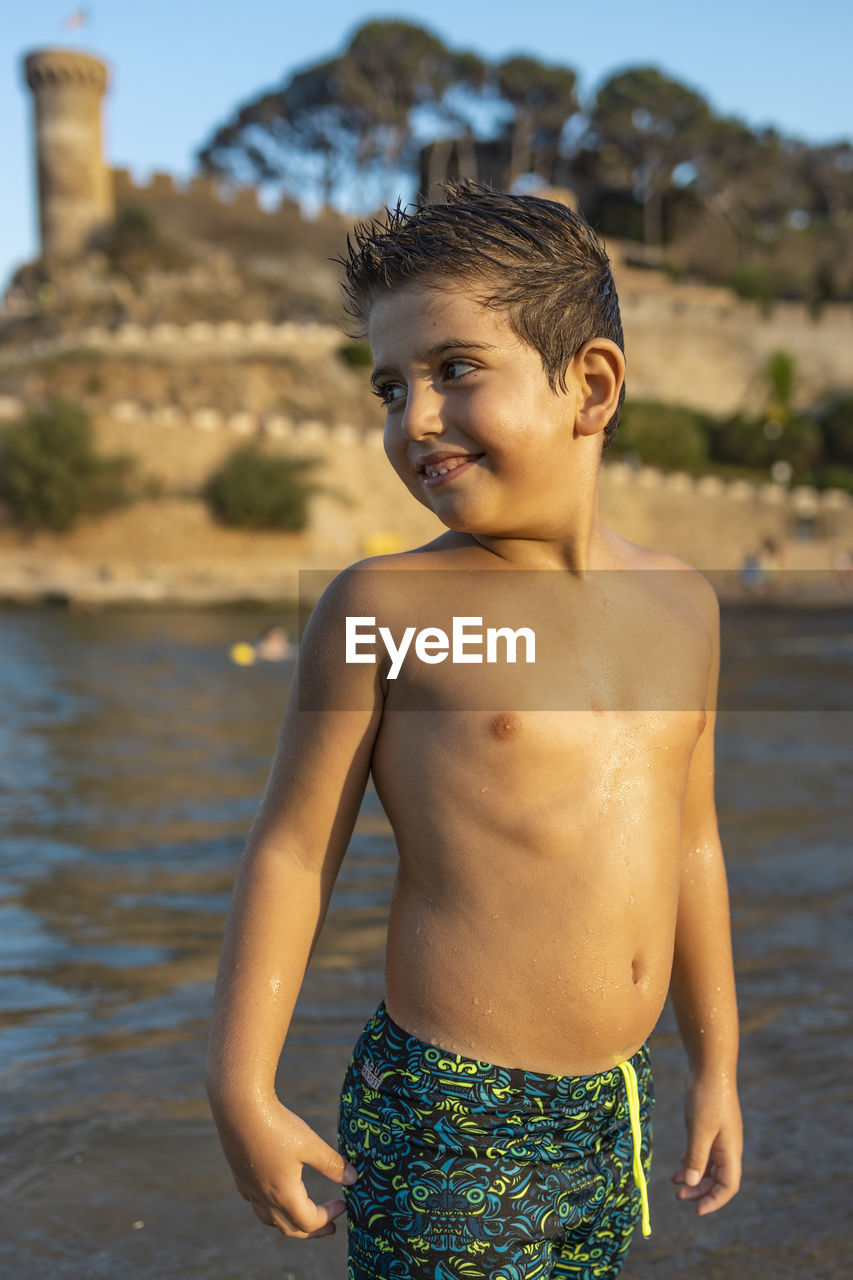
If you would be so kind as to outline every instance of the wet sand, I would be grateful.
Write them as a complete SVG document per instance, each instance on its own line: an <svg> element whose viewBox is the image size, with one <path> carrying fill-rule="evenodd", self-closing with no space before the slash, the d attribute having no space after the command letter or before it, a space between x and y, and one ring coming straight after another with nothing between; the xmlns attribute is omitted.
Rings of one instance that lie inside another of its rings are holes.
<svg viewBox="0 0 853 1280"><path fill-rule="evenodd" d="M286 692L288 665L237 669L226 660L229 644L259 631L269 616L180 614L79 617L42 612L5 614L0 632L0 688L6 712L0 734L4 843L0 882L0 1275L15 1280L83 1277L334 1280L345 1275L343 1234L320 1242L289 1242L259 1223L233 1188L206 1106L202 1084L206 1022L224 913L236 858L265 776ZM726 707L719 731L718 802L730 876L743 1035L741 1082L748 1137L743 1193L720 1214L700 1219L675 1201L668 1181L681 1153L684 1060L668 1010L652 1039L657 1092L651 1240L636 1240L623 1275L629 1280L700 1275L711 1280L842 1280L853 1268L848 1218L853 878L849 849L853 699L853 616L749 611L726 615ZM283 1098L332 1141L338 1089L351 1044L380 997L384 915L393 877L393 842L374 795L367 798L293 1027L279 1082Z"/></svg>

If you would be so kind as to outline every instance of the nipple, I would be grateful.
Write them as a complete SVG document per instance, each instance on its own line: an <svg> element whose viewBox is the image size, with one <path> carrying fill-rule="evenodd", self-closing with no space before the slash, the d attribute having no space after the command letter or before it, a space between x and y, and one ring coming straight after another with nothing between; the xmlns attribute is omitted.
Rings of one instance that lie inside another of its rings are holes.
<svg viewBox="0 0 853 1280"><path fill-rule="evenodd" d="M516 736L521 726L520 718L512 712L500 712L492 717L489 728L491 735L500 741L510 740Z"/></svg>

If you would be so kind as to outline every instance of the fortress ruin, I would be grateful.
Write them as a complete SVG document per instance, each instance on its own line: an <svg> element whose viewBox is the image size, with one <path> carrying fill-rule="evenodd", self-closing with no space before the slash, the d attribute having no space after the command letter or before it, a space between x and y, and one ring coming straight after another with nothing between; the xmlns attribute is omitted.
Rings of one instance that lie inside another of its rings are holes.
<svg viewBox="0 0 853 1280"><path fill-rule="evenodd" d="M130 452L159 496L61 539L46 534L28 542L12 529L0 529L0 548L18 564L20 596L54 582L54 566L62 560L82 596L129 595L147 556L146 583L169 581L178 597L197 579L215 596L245 578L248 557L268 596L300 565L326 566L424 540L439 531L429 513L406 497L381 456L381 416L361 372L339 360L337 272L326 259L341 246L349 220L331 212L308 222L291 199L267 210L252 187L227 191L209 177L182 184L162 172L138 183L127 170L108 168L102 153L101 106L108 80L105 63L87 54L48 49L30 54L24 66L34 99L42 262L80 280L90 275L99 290L113 286L93 247L121 208L138 210L175 242L192 250L187 268L156 267L153 284L134 294L125 280L114 319L99 320L72 306L63 315L32 303L35 326L0 344L0 421L18 417L28 401L59 394L86 404L105 454ZM761 411L767 356L781 349L797 358L797 402L806 406L839 391L853 392L853 308L828 304L815 316L801 303L779 302L769 312L721 287L671 281L663 272L639 268L617 243L609 245L623 311L631 397L685 405L715 415ZM788 568L826 568L834 551L853 545L853 501L844 492L770 482L693 477L604 460L601 509L623 536L668 549L703 568L732 570L765 537L789 543ZM258 436L270 449L319 456L326 490L312 499L310 528L302 535L252 535L216 528L196 493L236 443ZM287 290L298 275L321 304L312 318ZM218 258L232 263L210 288L211 263ZM207 296L192 293L193 277L207 273ZM251 293L255 278L265 279L267 294ZM262 309L273 298L279 313ZM168 310L180 297L182 312Z"/></svg>

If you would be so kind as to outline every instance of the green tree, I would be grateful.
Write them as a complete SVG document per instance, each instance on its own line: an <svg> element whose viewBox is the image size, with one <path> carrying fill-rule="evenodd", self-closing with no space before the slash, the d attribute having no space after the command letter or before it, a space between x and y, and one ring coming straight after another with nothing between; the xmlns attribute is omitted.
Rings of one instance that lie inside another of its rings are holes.
<svg viewBox="0 0 853 1280"><path fill-rule="evenodd" d="M853 143L844 141L824 146L804 148L801 158L803 182L809 194L806 209L808 215L814 261L812 297L816 303L831 299L853 299Z"/></svg>
<svg viewBox="0 0 853 1280"><path fill-rule="evenodd" d="M309 499L319 488L306 478L320 464L317 459L269 454L255 444L249 444L234 451L207 484L204 495L217 518L226 524L242 528L299 531L307 525Z"/></svg>
<svg viewBox="0 0 853 1280"><path fill-rule="evenodd" d="M510 155L507 185L511 185L518 176L527 173L535 173L548 181L552 180L566 123L579 112L576 72L567 67L545 64L528 56L517 56L506 60L498 66L494 77L497 99L511 107L512 113L508 128Z"/></svg>
<svg viewBox="0 0 853 1280"><path fill-rule="evenodd" d="M598 153L601 177L632 189L644 209L644 239L647 244L660 245L663 241L663 198L673 185L675 171L681 166L693 164L706 136L712 118L708 104L701 95L651 67L638 67L620 73L610 78L598 91L590 117L591 142Z"/></svg>
<svg viewBox="0 0 853 1280"><path fill-rule="evenodd" d="M280 90L267 93L241 107L234 117L221 126L198 155L204 170L243 181L274 183L283 190L302 197L313 192L329 202L358 177L363 194L366 178L387 187L402 174L415 175L419 146L414 129L416 113L431 113L437 127L463 128L459 98L482 87L485 70L482 60L472 53L450 51L437 36L413 23L371 21L356 29L342 53L292 75Z"/></svg>
<svg viewBox="0 0 853 1280"><path fill-rule="evenodd" d="M0 449L0 498L7 506L16 522L28 528L45 528L57 532L70 531L82 516L100 514L132 501L131 480L134 463L127 457L101 458L94 450L90 420L81 406L62 400L54 400L45 406L31 411L4 432Z"/></svg>
<svg viewBox="0 0 853 1280"><path fill-rule="evenodd" d="M408 21L371 20L354 30L342 51L306 67L241 106L214 133L198 155L202 169L229 180L264 185L311 205L325 202L363 211L413 196L419 184L429 193L447 175L482 176L507 187L527 172L582 193L584 213L607 234L637 238L660 250L666 241L669 266L726 284L768 306L776 296L802 297L813 303L853 297L853 146L848 140L817 147L714 113L700 93L651 66L632 67L608 78L590 103L579 103L574 70L520 54L493 64L471 52L452 49L436 34Z"/></svg>

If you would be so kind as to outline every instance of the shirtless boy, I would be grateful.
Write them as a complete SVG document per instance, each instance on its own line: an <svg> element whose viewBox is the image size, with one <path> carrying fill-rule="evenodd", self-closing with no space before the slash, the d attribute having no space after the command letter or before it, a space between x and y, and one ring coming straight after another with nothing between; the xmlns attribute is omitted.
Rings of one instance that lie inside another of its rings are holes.
<svg viewBox="0 0 853 1280"><path fill-rule="evenodd" d="M374 358L373 384L385 406L385 452L407 487L449 530L417 551L365 561L336 577L311 615L265 796L249 837L233 897L215 1002L209 1071L211 1104L238 1188L263 1222L295 1238L327 1235L347 1209L350 1278L534 1280L617 1276L636 1224L648 1232L651 1084L647 1040L670 988L689 1063L686 1152L672 1181L700 1215L718 1210L738 1191L742 1133L736 1087L737 1027L726 882L713 799L713 740L718 662L718 610L706 579L678 560L628 542L601 523L598 506L599 461L618 424L625 371L618 303L605 252L584 222L561 205L461 184L440 202L361 227L349 249L346 288L351 312L364 323ZM393 828L400 858L388 929L385 1002L367 1024L348 1068L341 1099L340 1155L276 1098L273 1080L297 996L370 775ZM536 633L536 662L454 662L435 634L459 616ZM368 661L345 661L347 617L399 639L410 626L427 636L391 676L392 661L380 643L358 650ZM306 1164L344 1186L344 1198L312 1203L301 1179Z"/></svg>

